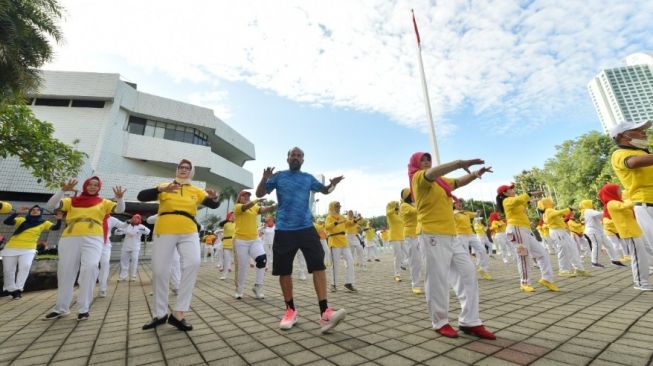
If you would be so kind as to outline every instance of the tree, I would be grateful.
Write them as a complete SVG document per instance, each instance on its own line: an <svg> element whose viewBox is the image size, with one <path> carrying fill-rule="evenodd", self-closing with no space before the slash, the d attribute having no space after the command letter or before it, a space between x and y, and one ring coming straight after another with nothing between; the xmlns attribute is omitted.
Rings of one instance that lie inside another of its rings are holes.
<svg viewBox="0 0 653 366"><path fill-rule="evenodd" d="M235 201L237 199L239 192L234 189L233 187L229 186L227 186L220 192L219 201L221 203L225 201L227 202L227 205L226 212L229 212L230 204L231 201Z"/></svg>
<svg viewBox="0 0 653 366"><path fill-rule="evenodd" d="M22 104L12 105L0 103L0 157L5 158L11 155L18 157L22 166L32 170L32 174L38 179L39 183L43 181L46 187L53 189L58 188L60 184L70 177L77 175L87 154L76 150L72 147L57 140L52 137L54 130L52 124L36 119L29 107Z"/></svg>
<svg viewBox="0 0 653 366"><path fill-rule="evenodd" d="M37 69L52 58L53 54L50 40L52 39L58 43L63 40L63 35L57 23L62 15L62 9L57 0L0 0L0 103L9 99L13 99L36 89L40 81Z"/></svg>
<svg viewBox="0 0 653 366"><path fill-rule="evenodd" d="M201 222L208 231L213 231L217 229L218 223L222 221L223 220L220 216L213 214L209 214Z"/></svg>

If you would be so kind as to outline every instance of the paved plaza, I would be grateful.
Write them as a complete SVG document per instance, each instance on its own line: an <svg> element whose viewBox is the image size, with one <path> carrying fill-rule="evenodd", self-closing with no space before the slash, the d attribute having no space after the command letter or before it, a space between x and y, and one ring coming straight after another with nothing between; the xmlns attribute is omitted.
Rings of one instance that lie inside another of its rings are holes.
<svg viewBox="0 0 653 366"><path fill-rule="evenodd" d="M519 292L516 264L505 265L497 258L491 259L492 281L481 281L481 319L499 338L495 341L483 341L463 334L457 339L443 338L430 328L424 297L411 294L407 271L401 284L392 281L391 254L383 254L380 263L370 263L367 273L356 268L358 293L347 293L341 285L337 293L329 293L330 304L336 308L346 307L348 315L332 334L320 335L318 323L318 308L310 276L307 282L295 280L295 303L299 313L299 323L290 331L279 331L278 324L284 309L277 279L266 275L265 300L256 300L249 289L243 300L235 300L233 280L220 281L217 268L208 262L202 265L188 320L196 329L185 334L166 324L155 330L143 331L141 326L151 319L151 273L149 262L142 265L137 282L116 282L115 263L112 269L108 298L95 298L89 320L77 323L75 313L55 321L42 321L42 316L55 304L55 290L26 293L21 300L0 299L0 364L5 365L140 365L145 364L178 365L309 365L503 365L649 365L653 354L653 293L644 293L633 289L630 268L591 269L592 277L556 279L562 291L554 294L535 284L537 292L528 294ZM452 296L451 307L452 325L457 326L458 303ZM249 272L248 289L251 285L253 271Z"/></svg>

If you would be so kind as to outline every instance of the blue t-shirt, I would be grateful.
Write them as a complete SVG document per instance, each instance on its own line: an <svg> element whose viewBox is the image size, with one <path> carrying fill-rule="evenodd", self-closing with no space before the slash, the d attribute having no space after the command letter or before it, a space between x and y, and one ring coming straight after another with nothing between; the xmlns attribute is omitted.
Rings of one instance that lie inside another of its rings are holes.
<svg viewBox="0 0 653 366"><path fill-rule="evenodd" d="M299 171L284 170L277 173L270 178L266 183L266 191L269 193L276 189L278 203L276 217L276 230L296 230L305 229L313 226L313 217L309 207L309 199L311 191L318 192L324 188L323 184L310 174Z"/></svg>

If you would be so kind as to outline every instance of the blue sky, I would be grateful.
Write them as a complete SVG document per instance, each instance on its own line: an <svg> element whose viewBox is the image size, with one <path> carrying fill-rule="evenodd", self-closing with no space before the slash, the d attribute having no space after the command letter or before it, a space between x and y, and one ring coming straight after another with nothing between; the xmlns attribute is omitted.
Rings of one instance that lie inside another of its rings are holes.
<svg viewBox="0 0 653 366"><path fill-rule="evenodd" d="M653 2L571 1L414 1L322 2L262 1L228 2L195 1L182 8L169 1L107 2L74 0L61 2L68 9L63 27L66 42L58 47L55 60L46 67L50 69L121 73L125 79L138 83L139 90L212 108L215 114L255 144L257 160L246 164L257 184L265 165L286 169L285 154L289 147L300 146L306 151L304 171L332 176L345 174L345 181L327 200L335 199L366 216L384 214L385 203L398 197L400 189L407 185L406 164L412 152L430 150L410 9L415 8L422 41L424 61L442 161L481 157L494 167L495 173L458 192L461 197L491 199L496 186L510 181L521 170L540 165L555 153L555 144L601 127L586 90L587 82L603 68L623 65L627 54L653 49L650 25L653 18Z"/></svg>

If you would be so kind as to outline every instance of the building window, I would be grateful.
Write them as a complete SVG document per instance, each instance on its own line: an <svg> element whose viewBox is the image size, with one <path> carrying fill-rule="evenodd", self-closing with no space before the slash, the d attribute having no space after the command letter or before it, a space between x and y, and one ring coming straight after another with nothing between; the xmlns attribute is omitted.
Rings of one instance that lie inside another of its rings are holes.
<svg viewBox="0 0 653 366"><path fill-rule="evenodd" d="M146 122L146 120L142 118L131 116L130 115L128 126L128 132L134 134L143 135L145 130Z"/></svg>
<svg viewBox="0 0 653 366"><path fill-rule="evenodd" d="M35 102L35 105L40 106L44 106L63 107L68 107L70 103L70 99L63 99L43 98L37 98Z"/></svg>
<svg viewBox="0 0 653 366"><path fill-rule="evenodd" d="M127 127L127 131L130 133L153 137L205 146L208 146L208 136L197 129L176 124L150 120L133 116L130 116Z"/></svg>
<svg viewBox="0 0 653 366"><path fill-rule="evenodd" d="M105 104L105 101L93 100L76 100L74 99L71 106L74 107L95 108L104 108Z"/></svg>

